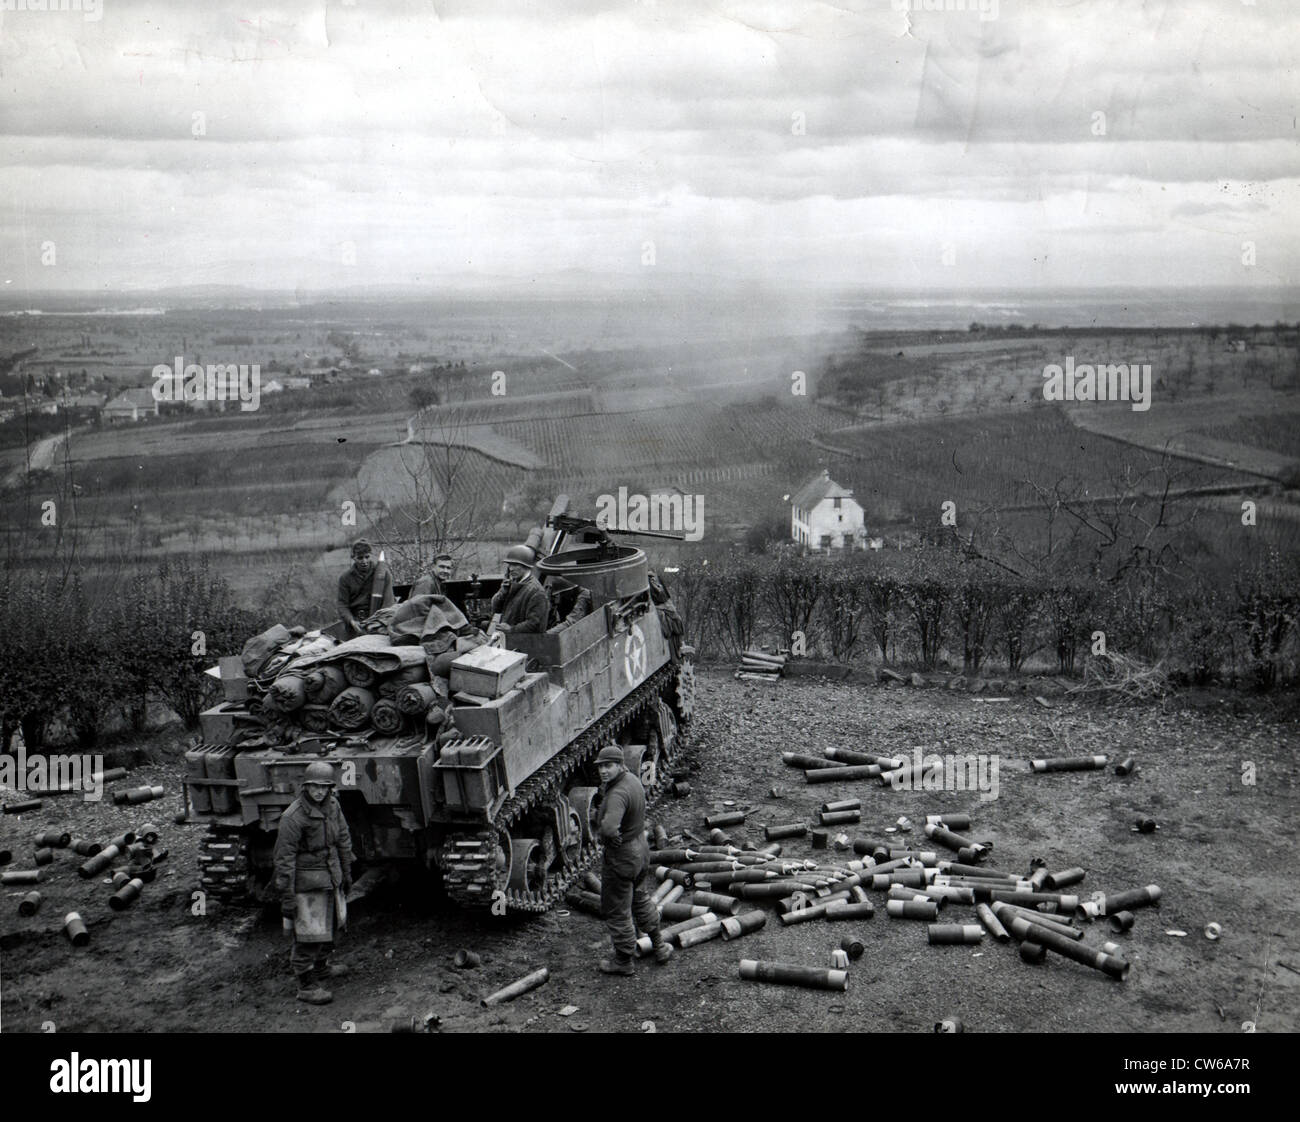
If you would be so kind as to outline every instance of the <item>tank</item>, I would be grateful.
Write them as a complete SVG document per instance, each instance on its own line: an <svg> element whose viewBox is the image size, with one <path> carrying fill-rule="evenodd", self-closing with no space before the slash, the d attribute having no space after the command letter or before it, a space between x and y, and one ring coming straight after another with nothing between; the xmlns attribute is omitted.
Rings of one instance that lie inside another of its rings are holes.
<svg viewBox="0 0 1300 1122"><path fill-rule="evenodd" d="M493 912L543 912L555 905L601 853L590 819L599 781L593 758L606 745L617 744L652 798L670 781L672 763L686 743L694 707L693 650L681 642L672 602L649 571L645 553L587 519L572 516L561 496L543 528L529 538L538 555L535 571L553 599L552 621L565 617L584 589L591 595L588 615L540 634L505 634L454 657L445 684L435 681L434 662L420 646L400 645L379 634L286 662L274 677L241 680L225 659L221 670L228 700L202 714L203 741L187 753L186 818L210 823L200 855L203 890L222 899L268 899L278 818L296 797L306 765L321 760L331 764L361 870L382 870L419 862L439 877L447 895L459 905ZM388 686L428 684L443 719L438 725L421 713L386 735L372 727L341 730L318 705L269 718L274 682L328 666L345 667L349 681L368 678L372 695L402 696ZM443 590L472 623L487 627L490 600L502 578L449 581Z"/></svg>

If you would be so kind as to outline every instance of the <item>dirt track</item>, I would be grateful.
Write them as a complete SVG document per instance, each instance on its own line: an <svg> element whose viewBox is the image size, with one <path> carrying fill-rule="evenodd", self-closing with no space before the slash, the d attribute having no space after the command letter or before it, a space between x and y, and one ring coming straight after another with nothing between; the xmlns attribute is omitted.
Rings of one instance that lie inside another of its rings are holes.
<svg viewBox="0 0 1300 1122"><path fill-rule="evenodd" d="M1050 710L1019 693L1006 703L981 702L964 693L790 679L773 686L738 682L721 672L704 672L692 750L691 798L663 800L651 816L674 834L685 828L704 835L703 817L729 800L751 815L732 836L762 844L762 824L809 820L822 800L861 797L864 821L849 836L881 837L901 814L920 824L928 812L969 811L975 837L994 840L993 866L1022 873L1035 855L1054 867L1085 866L1082 895L1158 883L1165 893L1160 909L1141 911L1131 933L1089 930L1086 941L1121 940L1134 967L1124 983L1056 957L1038 968L1022 964L1012 946L929 947L924 923L886 918L880 892L875 918L854 924L815 921L782 928L772 908L764 930L733 942L714 941L680 953L664 968L641 962L636 980L599 977L593 965L606 946L599 921L578 912L517 921L459 914L407 886L358 905L339 957L354 969L328 1008L296 1004L278 917L213 905L202 918L189 914L198 828L173 826L179 767L159 764L137 769L131 783L164 782L169 798L128 812L112 806L50 799L41 812L0 819L0 846L15 850L14 868L28 865L32 833L59 825L98 839L149 820L163 826L169 866L132 912L110 913L105 884L78 879L72 854L62 851L41 890L47 898L36 918L16 917L17 888L5 888L0 916L0 981L5 1030L38 1032L46 1021L62 1031L386 1031L390 1019L433 1011L443 1018L443 1031L648 1031L783 1031L927 1030L943 1015L956 1014L971 1031L1239 1031L1246 1020L1269 1032L1300 1029L1300 973L1300 949L1295 901L1298 722L1267 716L1262 705L1210 698L1196 709L1105 709L1052 697ZM819 750L834 745L910 755L911 751L999 754L999 798L983 803L975 793L897 792L871 781L811 787L779 762L781 749ZM847 994L807 991L738 981L737 961L744 956L827 966L830 949L850 930L866 942L866 955L852 966ZM1126 780L1105 771L1031 776L1026 760L1037 755L1095 753L1139 756L1140 771ZM479 997L540 966L550 968L550 983L510 1004L485 1011ZM58 931L63 914L75 906L91 924L92 944L75 951ZM481 951L482 967L458 972L450 957L461 946ZM1162 829L1145 837L1129 830L1137 815L1156 817ZM943 922L974 922L973 908L950 904ZM788 844L786 856L813 857L808 842ZM1255 762L1256 784L1242 784L1243 761ZM1218 943L1201 935L1210 920L1224 928ZM579 1007L568 1019L555 1015L566 1004Z"/></svg>

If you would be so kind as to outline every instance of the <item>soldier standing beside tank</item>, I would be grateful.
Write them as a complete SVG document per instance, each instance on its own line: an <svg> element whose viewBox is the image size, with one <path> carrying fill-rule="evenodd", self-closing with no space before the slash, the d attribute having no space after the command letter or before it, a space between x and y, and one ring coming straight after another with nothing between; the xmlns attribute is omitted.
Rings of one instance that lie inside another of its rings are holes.
<svg viewBox="0 0 1300 1122"><path fill-rule="evenodd" d="M598 831L605 846L601 882L601 911L613 944L614 957L601 960L598 967L603 974L633 975L637 930L651 938L656 961L662 965L670 959L674 949L662 938L658 910L650 888L649 851L645 836L645 793L640 781L626 769L622 750L614 745L601 749L596 761L602 784L598 814Z"/></svg>
<svg viewBox="0 0 1300 1122"><path fill-rule="evenodd" d="M507 551L505 582L492 600L491 609L494 616L501 615L494 628L499 632L516 634L541 633L546 630L550 605L548 596L531 569L536 555L528 545L515 545Z"/></svg>
<svg viewBox="0 0 1300 1122"><path fill-rule="evenodd" d="M282 916L293 923L293 944L290 963L299 985L298 1000L313 1004L328 1004L333 996L322 984L325 979L345 976L348 967L329 963L337 923L336 890L345 897L351 888L352 851L350 834L339 802L333 794L334 769L322 760L308 764L299 796L281 816L274 853L275 886L280 895Z"/></svg>

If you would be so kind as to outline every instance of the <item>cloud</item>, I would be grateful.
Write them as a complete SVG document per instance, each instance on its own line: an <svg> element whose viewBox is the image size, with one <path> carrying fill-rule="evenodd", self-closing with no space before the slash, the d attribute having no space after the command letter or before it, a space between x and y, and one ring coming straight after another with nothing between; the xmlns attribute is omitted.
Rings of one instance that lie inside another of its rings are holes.
<svg viewBox="0 0 1300 1122"><path fill-rule="evenodd" d="M1044 276L1041 261L1073 260L1078 283L1115 276L1141 242L1148 257L1131 279L1239 275L1225 244L1251 236L1272 245L1276 276L1294 275L1297 89L1288 45L1300 37L1300 9L1199 0L1065 4L1001 2L996 21L965 12L899 14L888 0L746 4L712 0L534 5L512 1L281 2L253 13L134 0L103 0L103 19L89 24L67 13L5 13L0 28L0 259L14 264L14 283L117 284L141 272L297 283L314 269L335 270L337 242L357 246L356 281L488 267L505 271L636 267L642 240L658 236L668 254L703 271L757 270L781 275L927 278L931 243L958 238L976 279ZM66 245L57 274L24 266L45 237Z"/></svg>

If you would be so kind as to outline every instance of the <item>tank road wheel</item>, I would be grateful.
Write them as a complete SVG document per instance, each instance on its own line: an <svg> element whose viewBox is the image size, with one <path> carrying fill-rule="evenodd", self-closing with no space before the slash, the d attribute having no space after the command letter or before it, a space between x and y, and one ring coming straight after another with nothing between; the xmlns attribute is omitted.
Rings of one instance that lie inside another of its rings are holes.
<svg viewBox="0 0 1300 1122"><path fill-rule="evenodd" d="M201 840L199 852L200 888L210 897L225 903L249 899L251 871L248 838L241 830L211 824Z"/></svg>
<svg viewBox="0 0 1300 1122"><path fill-rule="evenodd" d="M647 792L652 791L658 783L666 763L664 758L662 737L656 725L652 724L647 727L645 750L641 758L639 777L643 787Z"/></svg>
<svg viewBox="0 0 1300 1122"><path fill-rule="evenodd" d="M689 721L693 715L695 704L696 684L693 662L684 660L679 664L676 685L677 712L680 714L682 721Z"/></svg>
<svg viewBox="0 0 1300 1122"><path fill-rule="evenodd" d="M546 877L546 849L538 839L525 838L514 840L511 844L511 863L508 883L511 890L518 892L533 892L540 889Z"/></svg>
<svg viewBox="0 0 1300 1122"><path fill-rule="evenodd" d="M581 858L581 852L584 841L584 832L579 813L566 797L561 796L557 801L557 812L565 827L564 839L559 846L564 868L572 868L577 866Z"/></svg>
<svg viewBox="0 0 1300 1122"><path fill-rule="evenodd" d="M571 807L580 826L582 845L592 845L595 840L594 824L592 820L592 808L596 794L600 791L598 786L574 786L568 792L566 798Z"/></svg>
<svg viewBox="0 0 1300 1122"><path fill-rule="evenodd" d="M670 763L674 757L678 746L679 734L678 722L671 706L661 698L658 704L658 712L659 730L662 743L662 755L665 763Z"/></svg>

